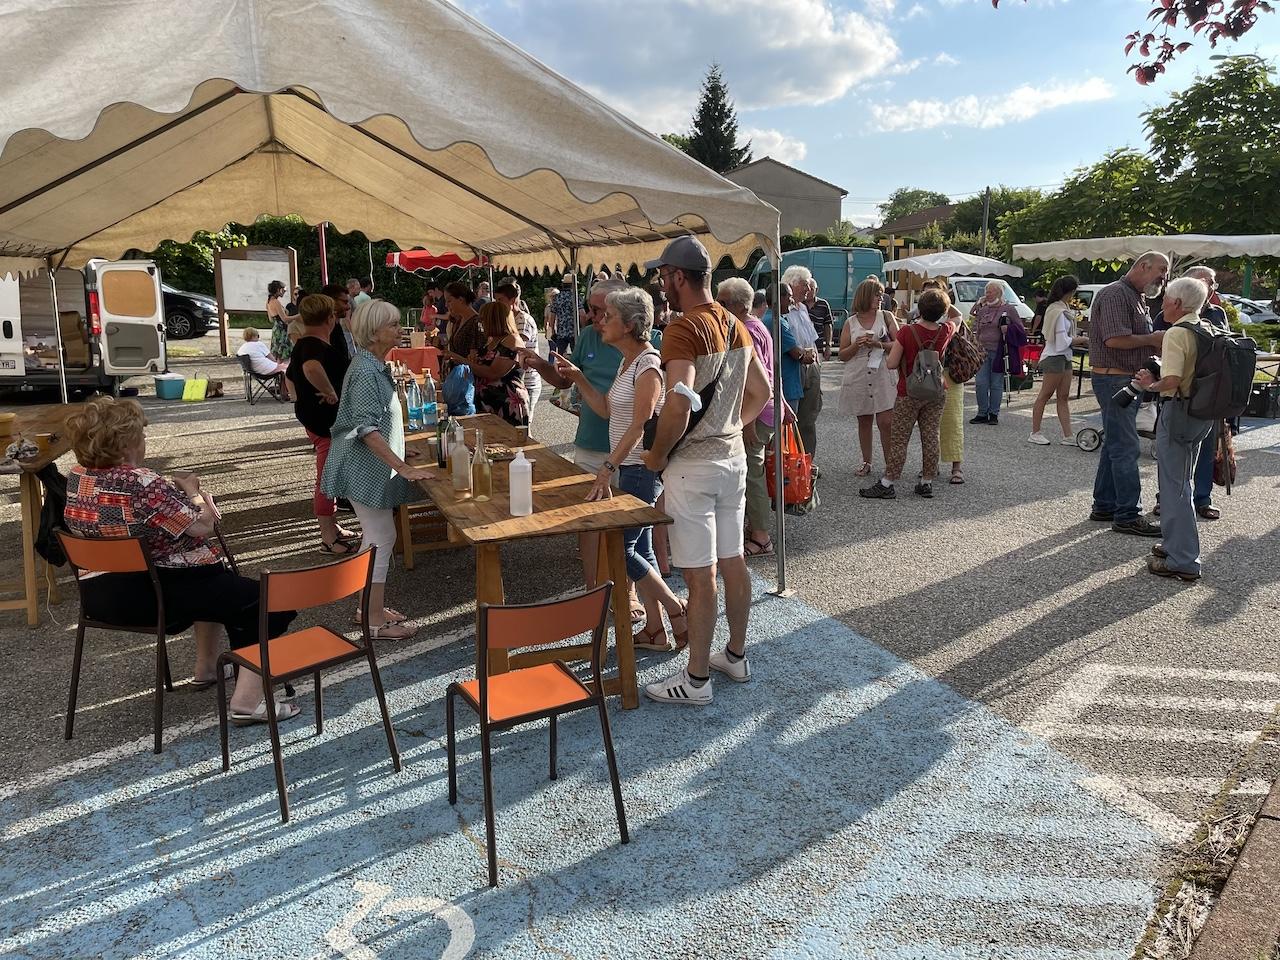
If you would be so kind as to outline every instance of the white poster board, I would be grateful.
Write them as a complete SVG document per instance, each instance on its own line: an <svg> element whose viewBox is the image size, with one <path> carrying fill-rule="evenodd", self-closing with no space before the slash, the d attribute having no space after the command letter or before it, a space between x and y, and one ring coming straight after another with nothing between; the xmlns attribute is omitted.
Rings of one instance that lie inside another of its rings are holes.
<svg viewBox="0 0 1280 960"><path fill-rule="evenodd" d="M16 273L6 276L0 276L0 377L19 377L25 375L25 367L21 326L19 277Z"/></svg>
<svg viewBox="0 0 1280 960"><path fill-rule="evenodd" d="M222 259L220 263L224 310L231 312L264 312L269 284L278 280L285 288L285 303L288 299L291 280L290 265L287 261L251 260L238 260Z"/></svg>

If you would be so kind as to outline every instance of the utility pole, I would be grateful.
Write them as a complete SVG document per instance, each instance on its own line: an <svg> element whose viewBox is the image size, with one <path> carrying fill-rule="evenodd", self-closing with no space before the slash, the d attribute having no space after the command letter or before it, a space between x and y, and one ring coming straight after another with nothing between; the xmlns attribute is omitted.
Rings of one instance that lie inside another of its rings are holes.
<svg viewBox="0 0 1280 960"><path fill-rule="evenodd" d="M991 193L989 185L984 192L983 213L981 237L981 255L985 257L987 255L988 235L988 230L990 207L990 197Z"/></svg>

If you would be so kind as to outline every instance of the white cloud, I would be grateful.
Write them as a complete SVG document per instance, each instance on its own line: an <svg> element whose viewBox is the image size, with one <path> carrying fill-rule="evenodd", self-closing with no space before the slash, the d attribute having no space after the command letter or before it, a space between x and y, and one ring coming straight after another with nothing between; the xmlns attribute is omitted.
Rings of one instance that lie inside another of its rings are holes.
<svg viewBox="0 0 1280 960"><path fill-rule="evenodd" d="M738 111L793 106L813 106L839 99L867 78L883 74L897 64L901 54L884 19L894 5L888 0L872 0L865 13L845 9L834 0L649 0L639 7L630 0L459 0L459 5L532 54L655 132L683 131L687 127L707 65L717 59Z"/></svg>
<svg viewBox="0 0 1280 960"><path fill-rule="evenodd" d="M802 141L789 136L775 129L739 128L740 140L751 140L753 156L757 159L767 156L784 163L795 166L802 162L807 154L807 145Z"/></svg>
<svg viewBox="0 0 1280 960"><path fill-rule="evenodd" d="M892 16L896 7L897 0L864 0L864 6L868 15L876 19L887 19Z"/></svg>
<svg viewBox="0 0 1280 960"><path fill-rule="evenodd" d="M960 63L959 59L945 52L939 52L933 60L934 65L947 66L954 66Z"/></svg>
<svg viewBox="0 0 1280 960"><path fill-rule="evenodd" d="M902 19L906 20L912 20L925 15L926 11L925 7L919 3L913 3Z"/></svg>
<svg viewBox="0 0 1280 960"><path fill-rule="evenodd" d="M907 131L949 127L993 128L1027 120L1041 113L1072 104L1108 100L1116 95L1110 84L1099 78L1090 78L1080 83L1066 84L1056 82L1040 87L1023 85L1006 94L982 97L970 95L948 100L911 100L904 104L889 106L877 104L870 108L880 131Z"/></svg>

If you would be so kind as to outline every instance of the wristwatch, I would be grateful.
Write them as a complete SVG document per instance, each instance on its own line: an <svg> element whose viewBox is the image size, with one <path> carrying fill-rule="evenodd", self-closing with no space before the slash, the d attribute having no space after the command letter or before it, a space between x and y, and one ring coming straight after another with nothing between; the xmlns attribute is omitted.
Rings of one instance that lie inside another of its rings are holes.
<svg viewBox="0 0 1280 960"><path fill-rule="evenodd" d="M615 465L608 460L603 461L603 467L607 469L611 474L616 473L618 469Z"/></svg>

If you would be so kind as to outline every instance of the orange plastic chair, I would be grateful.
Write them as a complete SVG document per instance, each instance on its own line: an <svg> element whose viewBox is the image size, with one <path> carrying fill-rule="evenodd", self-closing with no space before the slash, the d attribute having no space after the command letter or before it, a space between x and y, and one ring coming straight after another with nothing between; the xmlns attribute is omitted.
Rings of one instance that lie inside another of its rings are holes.
<svg viewBox="0 0 1280 960"><path fill-rule="evenodd" d="M368 609L375 548L371 547L327 565L285 572L263 572L261 579L259 646L224 652L219 658L217 672L220 733L223 771L230 770L227 703L224 664L229 663L262 676L282 822L289 822L289 809L273 686L311 673L314 677L316 734L323 733L322 671L362 657L366 658L379 704L394 771L401 771L400 757L369 632ZM310 627L268 640L268 613L317 607L344 599L360 592L361 598L363 644L358 646L327 627Z"/></svg>
<svg viewBox="0 0 1280 960"><path fill-rule="evenodd" d="M173 690L167 655L167 628L162 592L150 554L145 544L138 538L82 538L58 529L57 534L74 572L80 596L80 605L64 734L65 741L72 739L78 688L86 627L127 633L150 634L156 636L156 674L153 711L154 753L162 753L163 701L164 692ZM157 614L155 623L142 625L114 624L89 618L86 614L82 581L82 573L145 573L150 578L155 595ZM181 632L191 624L185 624L174 631Z"/></svg>
<svg viewBox="0 0 1280 960"><path fill-rule="evenodd" d="M485 672L476 680L450 684L446 698L448 753L449 803L457 804L454 698L461 697L479 716L489 876L490 886L498 886L490 733L548 717L550 729L550 779L556 779L557 716L593 707L598 710L622 844L630 841L601 677L606 621L613 584L610 580L589 591L561 600L536 604L501 606L481 605L479 620L480 663L487 663L491 646L509 649L555 644L592 631L592 686L584 685L561 660L555 659L556 648L537 652L550 661L490 676Z"/></svg>

